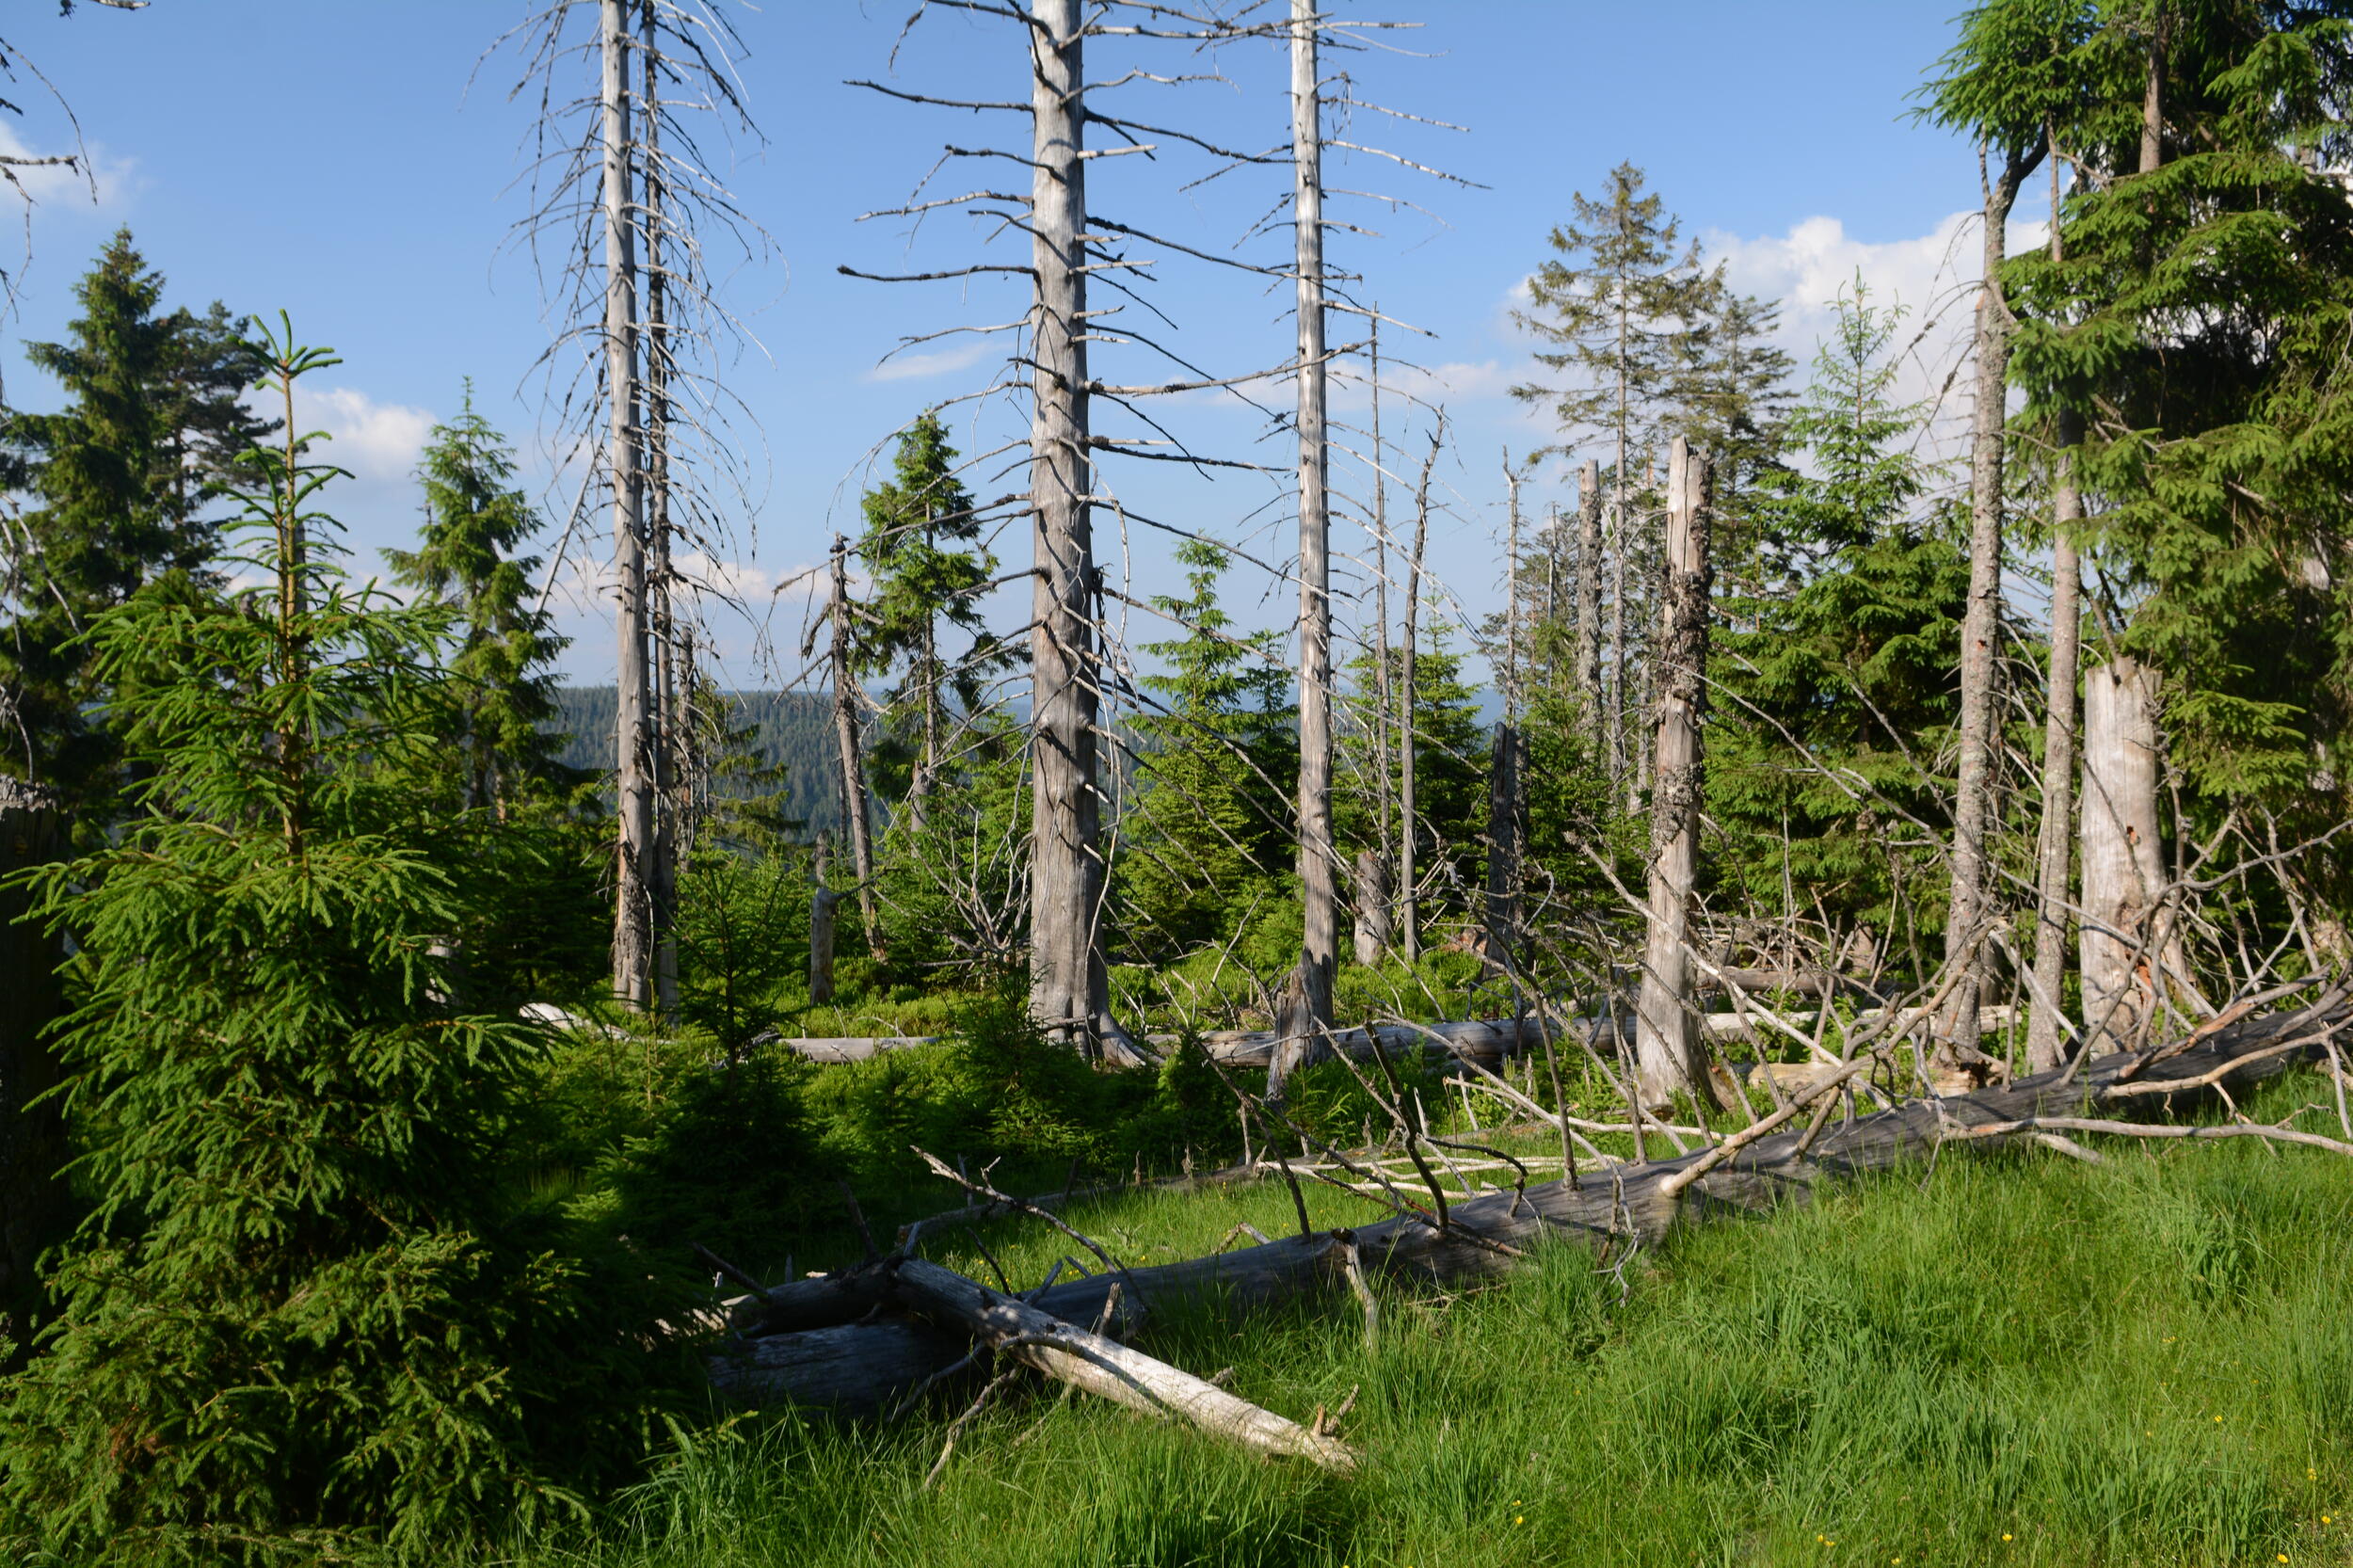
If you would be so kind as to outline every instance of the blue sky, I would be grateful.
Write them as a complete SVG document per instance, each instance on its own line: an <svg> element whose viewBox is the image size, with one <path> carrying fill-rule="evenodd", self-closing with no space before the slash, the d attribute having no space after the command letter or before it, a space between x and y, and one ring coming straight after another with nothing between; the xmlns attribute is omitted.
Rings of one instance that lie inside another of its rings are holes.
<svg viewBox="0 0 2353 1568"><path fill-rule="evenodd" d="M36 408L54 400L18 344L55 336L72 312L71 285L109 232L127 224L178 301L292 314L299 332L342 353L310 412L356 475L340 505L364 558L413 528L415 452L472 376L480 408L511 435L552 515L568 509L560 430L533 371L552 340L538 279L508 243L528 204L520 186L532 105L509 100L520 57L486 51L527 8L500 0L158 0L139 13L16 0L4 35L69 101L98 169L98 200L65 179L37 179L18 317L0 330L8 398ZM1629 159L1744 288L1785 300L1787 346L1805 360L1833 290L1858 270L1919 311L1957 321L1955 275L1972 271L1960 216L1977 200L1975 156L1951 136L1908 120L1909 95L1950 40L1953 0L1694 0L1648 6L1568 0L1341 0L1339 15L1422 24L1345 61L1370 100L1470 128L1457 136L1409 123L1359 124L1361 135L1475 179L1485 189L1438 184L1358 158L1335 167L1331 183L1393 190L1437 214L1340 212L1384 233L1337 247L1385 311L1435 334L1412 347L1411 391L1448 408L1458 438L1433 562L1467 615L1495 603L1503 447L1523 453L1554 434L1507 396L1529 351L1508 309L1570 197ZM841 83L872 76L912 90L1002 96L1018 83L1019 47L1000 23L936 13L890 60L910 0L713 0L743 34L742 85L764 138L716 142L715 171L775 242L772 256L727 266L726 297L759 342L721 369L764 440L743 442L758 504L729 507L700 568L752 613L708 612L732 683L767 684L795 670L803 571L836 529L854 530L868 453L921 407L979 390L991 365L937 344L911 366L876 370L901 335L1008 318L1007 293L994 284L884 286L838 276L837 263L882 272L959 264L981 256L975 227L952 213L909 239L903 223L855 220L903 200L949 142L988 136L984 118L893 103ZM1225 375L1278 362L1289 349L1287 301L1257 280L1172 259L1156 296L1186 357ZM1097 162L1092 205L1189 244L1223 248L1280 189L1264 170L1178 195L1175 155ZM1280 493L1265 476L1226 472L1212 482L1112 462L1105 478L1134 512L1229 538L1269 563L1287 554ZM1285 135L1287 111L1271 50L1222 56L1227 82L1144 90L1126 112L1261 146ZM1201 449L1278 464L1287 457L1249 410L1194 396L1170 412ZM1163 537L1112 517L1097 526L1108 572L1139 598L1175 586ZM574 680L609 680L612 657L588 579L568 572L558 585ZM71 135L56 104L21 79L23 117L0 124L17 151L65 152ZM1228 587L1244 620L1286 621L1292 595L1245 567ZM1007 408L957 411L959 440L980 450L1004 438ZM1113 379L1162 379L1167 368L1106 349L1097 373ZM1931 331L1913 382L1932 386L1950 334ZM1525 493L1534 508L1564 493L1555 463ZM992 182L966 166L942 173L938 195ZM1000 545L1010 566L1027 557L1024 537ZM601 557L594 528L573 554ZM1139 622L1130 642L1167 634Z"/></svg>

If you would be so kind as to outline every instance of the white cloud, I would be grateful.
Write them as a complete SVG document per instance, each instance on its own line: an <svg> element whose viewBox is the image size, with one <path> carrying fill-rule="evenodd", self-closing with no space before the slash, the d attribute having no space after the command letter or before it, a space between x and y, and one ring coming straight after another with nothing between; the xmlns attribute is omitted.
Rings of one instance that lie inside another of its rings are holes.
<svg viewBox="0 0 2353 1568"><path fill-rule="evenodd" d="M928 353L898 354L866 371L864 379L871 382L886 382L931 377L970 368L989 353L991 346L985 340L977 340L955 347Z"/></svg>
<svg viewBox="0 0 2353 1568"><path fill-rule="evenodd" d="M349 388L321 388L297 390L297 419L306 431L324 430L332 440L323 458L344 467L362 479L387 481L406 479L417 466L436 420L428 410L401 405L378 403L360 391Z"/></svg>
<svg viewBox="0 0 2353 1568"><path fill-rule="evenodd" d="M1728 280L1737 291L1778 301L1782 309L1777 341L1795 360L1801 383L1807 379L1817 348L1835 328L1837 296L1862 280L1876 307L1900 306L1905 315L1893 345L1904 358L1893 394L1899 400L1932 402L1934 456L1951 456L1965 429L1971 383L1955 373L1966 360L1980 267L1977 213L1950 214L1926 234L1883 242L1864 241L1848 233L1839 218L1824 216L1807 217L1783 234L1750 238L1713 231L1702 242L1707 256L1725 263ZM2046 224L2035 220L2011 223L2006 239L2012 255L2044 244Z"/></svg>

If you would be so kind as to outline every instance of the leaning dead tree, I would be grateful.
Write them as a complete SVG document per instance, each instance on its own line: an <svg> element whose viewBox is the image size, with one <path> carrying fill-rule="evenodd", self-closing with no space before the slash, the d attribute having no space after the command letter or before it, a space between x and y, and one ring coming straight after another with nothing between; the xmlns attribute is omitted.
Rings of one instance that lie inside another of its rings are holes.
<svg viewBox="0 0 2353 1568"><path fill-rule="evenodd" d="M754 260L767 253L767 239L715 175L710 136L757 135L736 84L734 30L708 0L556 0L514 31L525 66L513 96L536 98L539 108L528 173L531 210L516 226L512 242L530 252L556 320L556 339L541 360L558 426L570 430L611 519L616 687L614 995L630 1007L665 1005L675 998L676 959L670 937L679 858L692 838L691 744L696 584L682 570L689 551L709 555L726 536L725 515L748 500L739 454L746 448L742 407L717 379L716 364L748 336L716 296L711 248L722 240Z"/></svg>

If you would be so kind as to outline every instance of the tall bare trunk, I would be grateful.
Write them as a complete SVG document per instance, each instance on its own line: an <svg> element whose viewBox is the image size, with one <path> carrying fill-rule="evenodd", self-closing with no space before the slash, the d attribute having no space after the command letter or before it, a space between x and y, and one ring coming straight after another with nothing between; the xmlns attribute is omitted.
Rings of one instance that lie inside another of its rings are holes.
<svg viewBox="0 0 2353 1568"><path fill-rule="evenodd" d="M1600 576L1602 547L1602 499L1598 461L1588 459L1581 468L1576 584L1576 645L1574 680L1582 731L1598 755L1604 744L1602 677L1600 658Z"/></svg>
<svg viewBox="0 0 2353 1568"><path fill-rule="evenodd" d="M1402 949L1408 964L1417 962L1420 951L1417 850L1418 832L1417 687L1417 621L1422 568L1428 534L1430 484L1442 437L1433 430L1417 489L1415 536L1409 558L1402 630L1398 728L1400 766L1400 878L1397 892Z"/></svg>
<svg viewBox="0 0 2353 1568"><path fill-rule="evenodd" d="M2081 568L2073 530L2084 516L2074 465L2074 450L2082 439L2082 421L2074 414L2062 414L2057 423L2053 488L2054 578L2042 786L2042 815L2038 844L2038 902L2031 1010L2025 1046L2029 1072L2041 1072L2059 1065L2065 1047L2061 1013L2064 986L2073 841L2074 775L2081 625ZM2055 147L2048 151L2051 188L2049 252L2054 264L2063 259L2058 161Z"/></svg>
<svg viewBox="0 0 2353 1568"><path fill-rule="evenodd" d="M1376 840L1369 868L1366 854L1358 856L1356 955L1362 965L1376 964L1393 940L1391 901L1394 896L1395 814L1391 707L1393 695L1388 614L1388 571L1385 445L1382 431L1378 303L1373 305L1369 334L1373 501L1374 597L1373 699L1369 739L1375 794Z"/></svg>
<svg viewBox="0 0 2353 1568"><path fill-rule="evenodd" d="M1270 1079L1270 1096L1276 1096L1287 1074L1324 1055L1337 965L1337 880L1332 829L1331 638L1319 56L1314 0L1292 0L1290 46L1296 259L1300 626L1298 822L1297 867L1303 894L1303 942L1295 984L1290 989Z"/></svg>
<svg viewBox="0 0 2353 1568"><path fill-rule="evenodd" d="M656 822L648 882L656 947L654 998L658 1015L673 1018L678 1008L679 957L675 927L679 873L686 821L680 798L684 698L678 658L670 507L667 303L664 254L666 194L660 151L660 93L656 8L649 2L643 7L640 56L643 152L642 197L645 258L646 338L644 354L646 526L650 556L648 571L654 667L656 744L653 752Z"/></svg>
<svg viewBox="0 0 2353 1568"><path fill-rule="evenodd" d="M1502 463L1508 496L1504 655L1501 681L1503 712L1492 739L1487 840L1488 858L1482 947L1488 962L1508 969L1517 952L1517 899L1519 880L1522 763L1524 742L1519 723L1521 695L1519 639L1520 535L1519 475L1512 467L1507 447Z"/></svg>
<svg viewBox="0 0 2353 1568"><path fill-rule="evenodd" d="M632 148L627 56L630 48L626 0L600 0L601 216L605 269L603 333L609 413L605 464L612 488L616 585L616 787L618 827L615 927L612 956L614 992L625 1004L642 1008L651 1000L655 921L650 877L655 857L655 789L648 644L647 577L642 507L645 477L640 454L636 266L632 186Z"/></svg>
<svg viewBox="0 0 2353 1568"><path fill-rule="evenodd" d="M62 1109L55 1100L33 1104L61 1080L49 1032L64 1017L65 1000L56 971L65 958L62 942L24 917L31 905L31 891L8 880L14 874L64 857L68 849L58 798L50 791L0 774L0 1339L13 1342L19 1358L26 1352L42 1294L34 1264L43 1249L62 1238L69 1210L69 1193L62 1173L68 1150Z"/></svg>
<svg viewBox="0 0 2353 1568"><path fill-rule="evenodd" d="M1109 986L1101 936L1106 871L1101 843L1096 731L1100 698L1091 528L1086 296L1083 65L1080 0L1034 0L1028 30L1032 72L1032 264L1036 291L1031 325L1034 357L1030 497L1033 518L1032 775L1031 1007L1050 1033L1094 1058L1117 1032L1109 1016Z"/></svg>
<svg viewBox="0 0 2353 1568"><path fill-rule="evenodd" d="M2156 983L2152 954L2163 952L2152 926L2163 873L2157 793L2157 703L2161 673L2128 655L2115 654L2085 674L2082 800L2079 807L2082 861L2080 961L2086 1028L2089 1035L2130 1043L2153 1017ZM2163 20L2148 40L2139 173L2155 172L2163 159Z"/></svg>
<svg viewBox="0 0 2353 1568"><path fill-rule="evenodd" d="M870 804L863 775L859 715L850 653L851 634L846 567L847 542L837 535L831 559L832 588L830 665L833 683L839 788L846 832L851 842L858 904L872 956L879 963L888 962L888 943L878 917Z"/></svg>
<svg viewBox="0 0 2353 1568"><path fill-rule="evenodd" d="M1695 881L1704 777L1701 722L1708 641L1712 477L1709 460L1677 436L1670 449L1666 548L1658 644L1650 662L1657 671L1647 943L1637 1016L1636 1090L1646 1106L1664 1105L1679 1093L1714 1102L1694 1009L1689 946L1690 902Z"/></svg>
<svg viewBox="0 0 2353 1568"><path fill-rule="evenodd" d="M2011 320L2000 292L1998 273L2006 253L2007 221L2025 171L2016 161L2007 161L2000 176L1986 184L1982 223L1981 280L1976 314L1976 384L1972 439L1972 520L1970 584L1962 632L1959 759L1945 953L1946 964L1963 967L1967 978L1955 985L1941 1022L1938 1055L1946 1064L1976 1056L1983 927L1993 915L1987 870L1987 846L1993 817L1996 653L2000 612L2007 382Z"/></svg>

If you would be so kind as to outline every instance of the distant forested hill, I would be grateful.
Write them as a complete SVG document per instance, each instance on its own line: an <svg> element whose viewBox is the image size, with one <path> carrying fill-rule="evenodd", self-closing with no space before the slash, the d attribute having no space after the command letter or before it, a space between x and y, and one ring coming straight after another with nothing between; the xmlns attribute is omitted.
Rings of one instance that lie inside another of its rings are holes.
<svg viewBox="0 0 2353 1568"><path fill-rule="evenodd" d="M807 692L746 691L726 694L730 707L728 728L750 728L749 747L766 765L782 765L786 815L806 820L811 833L838 830L840 824L828 698ZM612 769L616 712L615 687L562 688L558 694L564 728L570 735L561 759L568 765L604 774ZM742 791L740 780L721 779L721 793Z"/></svg>

